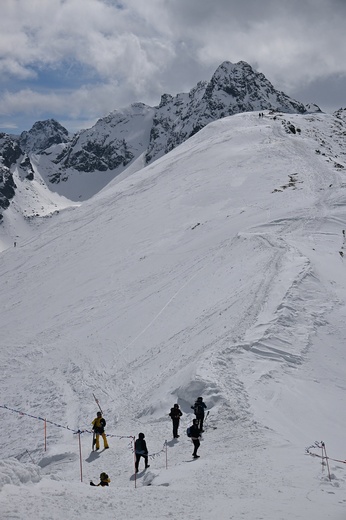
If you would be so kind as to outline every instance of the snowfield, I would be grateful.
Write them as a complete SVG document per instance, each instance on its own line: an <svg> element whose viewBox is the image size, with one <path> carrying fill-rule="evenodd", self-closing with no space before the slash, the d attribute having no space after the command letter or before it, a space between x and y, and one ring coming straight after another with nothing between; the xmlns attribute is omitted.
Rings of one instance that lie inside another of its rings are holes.
<svg viewBox="0 0 346 520"><path fill-rule="evenodd" d="M0 273L1 337L0 408L3 430L0 470L0 517L9 520L93 520L97 515L108 519L265 520L342 520L346 518L346 367L346 281L345 270L346 189L345 120L328 114L296 115L266 113L262 119L257 112L236 115L214 122L164 157L142 170L114 180L97 195L75 208L62 198L48 199L63 210L18 237L18 244L1 252ZM192 445L185 432L194 417L190 406L202 395L210 413L197 460L192 460ZM107 422L110 450L91 453L91 423L98 409L93 394L98 398ZM150 454L150 468L134 477L132 438L144 431ZM173 439L169 410L176 401L183 411L178 441ZM105 470L111 478L110 488L88 486ZM320 448L304 449L316 442L325 441L329 467L322 463ZM47 451L44 450L44 423L47 418ZM79 445L81 439L82 481Z"/></svg>

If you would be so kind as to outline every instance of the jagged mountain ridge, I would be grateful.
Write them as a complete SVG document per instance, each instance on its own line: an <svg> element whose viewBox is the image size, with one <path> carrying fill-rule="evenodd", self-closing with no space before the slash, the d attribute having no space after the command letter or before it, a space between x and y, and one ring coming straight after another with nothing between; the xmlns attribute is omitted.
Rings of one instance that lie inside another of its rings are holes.
<svg viewBox="0 0 346 520"><path fill-rule="evenodd" d="M122 111L116 111L97 122L95 126L80 133L58 158L57 163L62 171L71 167L79 171L95 171L116 170L120 173L132 161L144 152L144 165L148 164L169 152L211 122L224 117L238 113L259 110L277 110L290 113L305 113L309 111L305 105L290 98L282 92L276 90L263 74L254 71L250 65L244 62L234 64L225 61L218 68L209 82L200 82L188 93L180 93L174 97L168 94L162 95L160 104L155 108L139 103L134 104ZM136 127L137 139L133 140L132 117L136 118L140 131ZM150 132L142 129L142 122L151 125ZM312 111L319 111L318 107L314 106Z"/></svg>
<svg viewBox="0 0 346 520"><path fill-rule="evenodd" d="M0 207L3 211L9 206L10 200L14 197L16 185L15 185L11 171L11 167L17 162L22 155L22 151L17 141L6 134L0 134L0 149L1 153L0 158ZM2 219L2 214L0 211L0 223Z"/></svg>
<svg viewBox="0 0 346 520"><path fill-rule="evenodd" d="M201 82L187 94L179 94L174 97L165 95L162 99L157 113L154 119L154 126L155 138L158 134L161 139L151 139L146 158L148 162L163 155L177 146L200 130L210 122L236 113L267 110L276 110L289 113L305 113L309 111L305 105L290 98L282 92L276 90L263 74L254 71L250 65L242 61L236 64L225 62L220 65L209 82ZM312 111L319 111L318 107L314 106Z"/></svg>
<svg viewBox="0 0 346 520"><path fill-rule="evenodd" d="M260 110L275 110L286 113L304 113L321 111L316 105L305 105L276 90L264 75L255 71L245 62L241 61L236 64L224 62L217 68L210 81L201 81L188 93L181 93L174 96L164 93L158 106L151 107L142 103L135 103L124 109L115 111L98 121L92 128L81 131L71 137L65 128L54 120L40 121L34 124L32 129L17 136L3 134L0 143L0 153L2 157L0 180L1 208L8 207L10 199L14 197L16 186L13 180L12 171L20 166L25 179L33 178L36 170L50 189L72 200L83 200L92 196L131 165L134 171L160 158L200 130L210 122L236 113ZM85 191L85 174L93 176L92 190Z"/></svg>
<svg viewBox="0 0 346 520"><path fill-rule="evenodd" d="M70 139L68 132L62 125L53 119L46 121L39 121L34 124L30 131L24 131L20 136L20 146L23 151L28 153L32 152L39 153L54 145L64 143L68 143Z"/></svg>

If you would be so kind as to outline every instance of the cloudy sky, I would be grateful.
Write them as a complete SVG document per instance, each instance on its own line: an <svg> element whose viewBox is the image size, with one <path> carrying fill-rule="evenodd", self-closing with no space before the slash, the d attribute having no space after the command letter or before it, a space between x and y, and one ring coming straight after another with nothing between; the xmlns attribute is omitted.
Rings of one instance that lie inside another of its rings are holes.
<svg viewBox="0 0 346 520"><path fill-rule="evenodd" d="M55 118L71 132L93 125L98 118L133 102L140 101L153 106L159 103L161 94L187 92L200 80L208 80L220 63L226 60L235 63L243 59L266 76L276 88L302 102L316 102L326 113L346 105L346 0L29 0L1 0L0 35L0 131L14 134L30 129L34 121Z"/></svg>

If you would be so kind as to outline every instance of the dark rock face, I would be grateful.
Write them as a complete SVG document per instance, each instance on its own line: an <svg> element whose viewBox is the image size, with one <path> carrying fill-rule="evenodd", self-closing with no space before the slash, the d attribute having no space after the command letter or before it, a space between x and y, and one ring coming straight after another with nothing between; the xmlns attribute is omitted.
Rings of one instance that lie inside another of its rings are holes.
<svg viewBox="0 0 346 520"><path fill-rule="evenodd" d="M66 167L71 167L79 171L92 172L97 171L116 170L120 165L125 166L134 158L134 154L129 149L125 140L120 141L115 139L110 143L102 143L88 139L79 150L74 151L72 147L63 152L56 158L56 164L62 163ZM79 137L74 144L78 149L78 144Z"/></svg>
<svg viewBox="0 0 346 520"><path fill-rule="evenodd" d="M334 114L335 116L344 122L346 122L346 108L339 108Z"/></svg>
<svg viewBox="0 0 346 520"><path fill-rule="evenodd" d="M21 149L26 152L38 152L43 151L51 147L52 145L69 142L68 131L54 119L43 121L39 121L34 124L31 130L22 132L19 139Z"/></svg>
<svg viewBox="0 0 346 520"><path fill-rule="evenodd" d="M14 197L16 185L15 184L12 175L8 169L4 167L0 167L0 208L5 209L9 206L10 200Z"/></svg>
<svg viewBox="0 0 346 520"><path fill-rule="evenodd" d="M141 103L136 103L122 110L116 111L101 119L90 129L79 132L57 157L54 162L62 170L72 168L80 172L103 172L109 170L116 170L120 173L133 160L146 150L154 109ZM59 177L55 175L55 182L59 182Z"/></svg>
<svg viewBox="0 0 346 520"><path fill-rule="evenodd" d="M22 154L22 151L19 145L18 139L12 137L6 134L2 133L0 136L0 161L2 165L8 168L15 164Z"/></svg>
<svg viewBox="0 0 346 520"><path fill-rule="evenodd" d="M209 112L209 116L212 116L216 109L225 111L225 115L231 115L236 113L261 110L271 110L275 109L283 112L306 113L307 109L304 105L290 98L282 92L276 90L263 74L254 71L250 65L242 61L234 65L229 62L222 63L217 69L207 87L204 98Z"/></svg>
<svg viewBox="0 0 346 520"><path fill-rule="evenodd" d="M33 180L34 178L34 171L30 160L28 156L26 154L24 158L20 163L20 167L21 169L24 173L25 178L28 180Z"/></svg>
<svg viewBox="0 0 346 520"><path fill-rule="evenodd" d="M20 180L21 179L25 178L28 180L34 180L34 171L30 160L28 156L24 154L19 144L19 139L15 137L4 134L0 134L0 208L4 210L10 205L10 200L14 198L16 189L17 187L13 178L12 169L16 166ZM0 212L0 221L2 220L2 216Z"/></svg>
<svg viewBox="0 0 346 520"><path fill-rule="evenodd" d="M5 209L9 206L11 200L15 195L16 186L11 171L11 167L16 164L22 153L17 140L6 134L0 134L0 208ZM0 220L2 219L2 214Z"/></svg>

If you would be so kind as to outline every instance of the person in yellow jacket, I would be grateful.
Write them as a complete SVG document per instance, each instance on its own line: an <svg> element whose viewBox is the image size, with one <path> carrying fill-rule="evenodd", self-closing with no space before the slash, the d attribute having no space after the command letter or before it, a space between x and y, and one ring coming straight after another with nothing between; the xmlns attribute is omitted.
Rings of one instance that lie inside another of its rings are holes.
<svg viewBox="0 0 346 520"><path fill-rule="evenodd" d="M106 436L104 429L106 425L106 421L102 416L102 415L101 411L97 412L97 417L93 420L92 424L92 428L95 434L95 447L98 451L100 447L99 443L99 439L100 435L102 436L104 444L104 449L108 449L109 448Z"/></svg>
<svg viewBox="0 0 346 520"><path fill-rule="evenodd" d="M90 481L90 485L93 486L99 486L103 487L107 486L108 488L110 481L110 479L108 475L104 472L103 471L100 475L100 483L98 484L94 484L93 481Z"/></svg>

